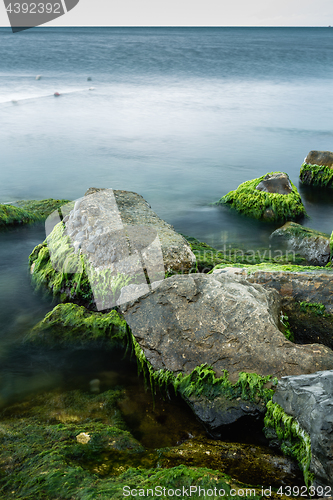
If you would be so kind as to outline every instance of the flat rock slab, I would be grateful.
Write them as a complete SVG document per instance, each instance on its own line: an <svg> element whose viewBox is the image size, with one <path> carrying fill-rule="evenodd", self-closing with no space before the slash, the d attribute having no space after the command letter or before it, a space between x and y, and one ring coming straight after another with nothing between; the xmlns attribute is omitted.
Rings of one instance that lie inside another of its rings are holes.
<svg viewBox="0 0 333 500"><path fill-rule="evenodd" d="M308 153L308 154L304 161L306 163L312 165L327 166L331 168L333 167L333 152L327 151L323 151L313 150Z"/></svg>
<svg viewBox="0 0 333 500"><path fill-rule="evenodd" d="M227 274L242 277L250 283L260 284L267 289L273 289L277 291L281 297L291 297L297 301L324 304L327 312L333 314L333 272L328 270L320 269L312 271L305 270L303 271L295 271L273 270L258 269L257 266L253 266L253 271L250 266L249 268L235 267L228 267L214 270L212 274Z"/></svg>
<svg viewBox="0 0 333 500"><path fill-rule="evenodd" d="M328 234L314 230L293 222L288 222L273 232L270 237L271 242L275 245L283 244L287 246L287 250L297 253L306 259L308 265L319 266L324 266L330 261L330 237Z"/></svg>
<svg viewBox="0 0 333 500"><path fill-rule="evenodd" d="M307 375L284 377L279 382L273 401L281 406L286 413L294 417L305 431L310 435L312 457L310 467L310 471L314 473L315 477L315 485L327 485L333 488L333 371L329 370Z"/></svg>

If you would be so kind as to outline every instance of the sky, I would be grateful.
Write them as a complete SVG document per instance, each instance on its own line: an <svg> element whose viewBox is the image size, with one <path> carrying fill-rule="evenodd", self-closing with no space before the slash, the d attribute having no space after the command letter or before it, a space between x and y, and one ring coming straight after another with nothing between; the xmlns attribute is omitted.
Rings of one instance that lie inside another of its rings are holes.
<svg viewBox="0 0 333 500"><path fill-rule="evenodd" d="M109 0L80 0L76 7L64 15L44 25L45 26L324 26L333 25L333 0L187 0L121 0L117 2ZM9 26L9 23L3 0L0 0L0 26Z"/></svg>

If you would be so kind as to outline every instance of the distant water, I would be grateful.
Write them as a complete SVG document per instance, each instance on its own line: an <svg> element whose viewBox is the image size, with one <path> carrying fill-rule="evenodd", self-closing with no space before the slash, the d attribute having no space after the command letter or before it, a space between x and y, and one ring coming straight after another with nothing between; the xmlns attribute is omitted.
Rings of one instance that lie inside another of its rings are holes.
<svg viewBox="0 0 333 500"><path fill-rule="evenodd" d="M323 28L37 28L13 35L9 29L0 29L0 112L1 116L0 143L0 201L33 198L60 197L73 199L82 195L89 186L97 186L136 191L145 197L156 212L182 232L218 245L223 241L264 242L272 227L251 222L224 209L208 206L241 182L274 170L285 170L297 186L300 165L310 149L333 149L333 64L333 29ZM333 211L332 194L325 198L305 191L303 200L312 219L305 224L331 233ZM58 99L53 96L55 90L62 94ZM35 81L35 75L43 75L41 80Z"/></svg>
<svg viewBox="0 0 333 500"><path fill-rule="evenodd" d="M333 29L323 28L136 28L37 28L14 34L8 29L0 29L0 202L51 197L75 199L92 186L136 191L145 197L158 215L175 226L176 230L222 248L224 243L242 243L248 247L265 244L274 226L246 219L224 208L209 205L244 181L275 170L286 171L297 186L300 165L310 149L333 150ZM52 307L50 302L32 294L27 267L27 258L34 246L44 239L43 225L0 232L0 314L1 330L0 359L2 363L10 346L18 343L26 331ZM305 221L306 225L330 233L333 228L333 193L302 189L301 193L311 219ZM23 372L34 366L43 379L45 367L23 361L19 369L19 381L25 380ZM13 381L0 391L0 404L3 391L18 392ZM17 365L11 374L15 378L18 370ZM55 99L54 92L62 95Z"/></svg>

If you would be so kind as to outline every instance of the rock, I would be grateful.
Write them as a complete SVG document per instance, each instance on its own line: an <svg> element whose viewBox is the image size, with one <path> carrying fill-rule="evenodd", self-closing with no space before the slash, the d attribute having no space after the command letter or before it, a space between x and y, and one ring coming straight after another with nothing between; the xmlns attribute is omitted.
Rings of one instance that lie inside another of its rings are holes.
<svg viewBox="0 0 333 500"><path fill-rule="evenodd" d="M327 151L320 151L312 150L314 151L310 151L304 161L306 164L313 165L326 166L332 168L333 166L333 152Z"/></svg>
<svg viewBox="0 0 333 500"><path fill-rule="evenodd" d="M46 219L50 214L69 201L67 200L44 199L46 200L20 200L15 202L0 205L0 227L5 226L29 223Z"/></svg>
<svg viewBox="0 0 333 500"><path fill-rule="evenodd" d="M281 172L274 172L240 184L236 190L230 192L219 200L216 204L226 204L235 209L242 214L261 220L285 222L287 220L297 220L307 215L299 194L296 187L289 179L288 174Z"/></svg>
<svg viewBox="0 0 333 500"><path fill-rule="evenodd" d="M220 265L215 267L213 271L214 275L219 273L236 275L244 278L250 283L254 283L262 285L265 289L274 289L279 293L281 297L289 297L298 302L306 302L324 305L328 313L333 314L333 269L325 268L326 269L293 265L263 264L258 265L238 266L240 267Z"/></svg>
<svg viewBox="0 0 333 500"><path fill-rule="evenodd" d="M90 188L85 196L75 202L74 209L72 204L62 207L62 214L66 220L65 225L57 224L60 219L56 213L51 215L46 222L48 236L47 241L49 256L45 254L45 245L32 253L30 265L37 260L39 264L34 269L33 278L40 283L44 282L54 293L56 284L57 290L67 299L87 306L87 297L98 310L110 309L124 300L124 293L120 300L122 289L126 286L126 300L132 300L153 288L164 278L165 272L189 272L196 261L188 242L169 225L158 217L143 198L136 193L109 189ZM74 293L69 274L82 275L73 280L90 288L90 298L86 290L84 299L80 293L81 284Z"/></svg>
<svg viewBox="0 0 333 500"><path fill-rule="evenodd" d="M161 454L161 465L164 467L170 467L182 464L188 466L199 466L217 470L225 473L242 482L254 484L268 484L275 488L279 488L282 485L299 485L303 484L303 478L301 473L297 464L289 458L273 453L268 447L249 444L243 444L198 438L194 438L187 441L178 447L164 450Z"/></svg>
<svg viewBox="0 0 333 500"><path fill-rule="evenodd" d="M287 195L291 193L293 189L288 175L282 172L280 172L270 175L268 173L256 187L257 190L269 193L275 193Z"/></svg>
<svg viewBox="0 0 333 500"><path fill-rule="evenodd" d="M295 418L310 437L311 441L311 452L312 456L310 466L310 472L314 473L315 479L314 486L327 486L333 488L333 400L333 371L329 370L312 374L296 376L285 377L280 380L274 397L273 402L281 406L285 412Z"/></svg>
<svg viewBox="0 0 333 500"><path fill-rule="evenodd" d="M264 410L263 400L253 396L251 404L242 397L238 402L230 398L232 388L224 376L227 370L231 381L242 384L240 372L249 372L261 377L270 375L280 377L293 374L311 373L323 369L333 368L333 351L318 344L301 346L290 343L279 329L280 301L276 292L272 293L260 286L252 284L236 276L220 275L195 275L171 277L163 281L157 289L129 304L122 305L122 312L143 355L154 371L167 370L173 377L189 375L188 385L179 384L178 389L209 429L212 435L216 436L221 425L229 424L249 414L258 417ZM221 378L219 383L230 392L225 398L223 391L205 390L205 384L211 374L195 371L203 363L211 366L216 376ZM197 384L201 387L198 391L192 390Z"/></svg>
<svg viewBox="0 0 333 500"><path fill-rule="evenodd" d="M287 250L292 252L297 253L306 259L308 265L319 266L324 266L328 264L331 255L330 244L330 237L329 235L303 226L293 222L288 222L280 228L276 230L271 234L270 239L274 245L286 244Z"/></svg>
<svg viewBox="0 0 333 500"><path fill-rule="evenodd" d="M333 153L329 151L310 151L303 163L300 170L300 179L303 184L321 187L333 188Z"/></svg>

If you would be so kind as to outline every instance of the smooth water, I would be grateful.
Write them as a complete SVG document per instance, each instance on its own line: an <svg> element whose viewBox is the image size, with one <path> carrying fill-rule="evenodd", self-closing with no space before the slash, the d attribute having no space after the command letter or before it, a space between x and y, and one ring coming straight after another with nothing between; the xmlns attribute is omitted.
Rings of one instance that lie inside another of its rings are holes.
<svg viewBox="0 0 333 500"><path fill-rule="evenodd" d="M333 29L323 28L37 28L14 34L8 29L0 29L0 203L22 199L62 198L73 199L80 197L91 186L135 191L147 199L155 212L182 233L199 238L219 248L225 243L240 243L244 246L264 245L274 226L247 219L222 207L214 207L209 205L244 181L275 170L286 171L297 186L300 165L310 149L333 150L333 120ZM0 232L0 318L1 328L0 361L9 381L2 396L5 402L13 394L24 394L24 390L35 390L43 376L46 364L26 356L15 362L5 362L6 355L19 344L26 331L52 308L52 303L32 293L27 265L28 254L44 237L43 224ZM319 193L302 187L301 193L310 218L304 224L331 234L333 227L333 201L331 192ZM64 380L61 365L54 369L50 363L50 386ZM28 383L28 372L37 378L36 386ZM86 382L95 375L89 371ZM62 95L55 99L54 92Z"/></svg>

